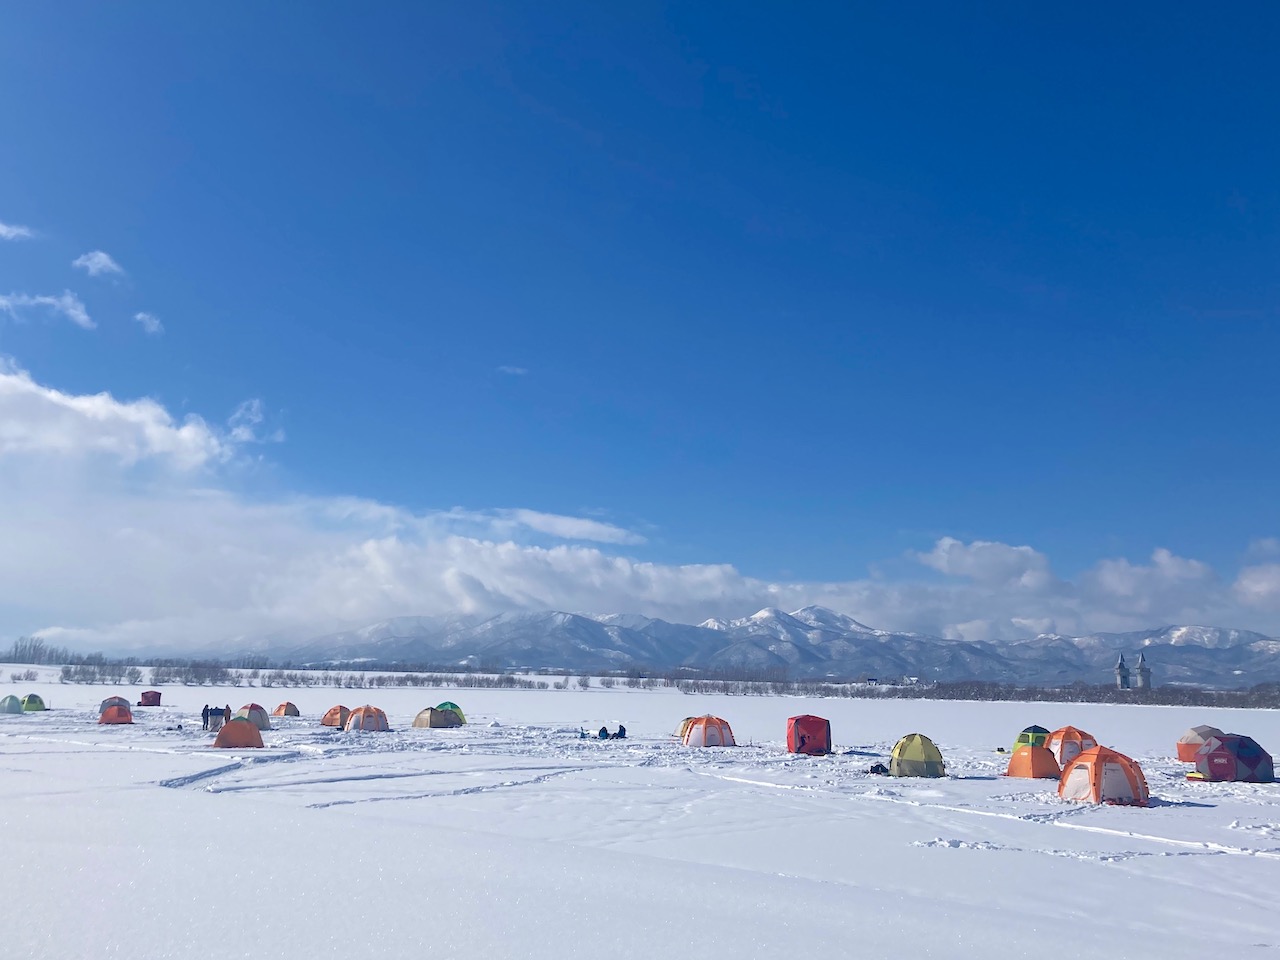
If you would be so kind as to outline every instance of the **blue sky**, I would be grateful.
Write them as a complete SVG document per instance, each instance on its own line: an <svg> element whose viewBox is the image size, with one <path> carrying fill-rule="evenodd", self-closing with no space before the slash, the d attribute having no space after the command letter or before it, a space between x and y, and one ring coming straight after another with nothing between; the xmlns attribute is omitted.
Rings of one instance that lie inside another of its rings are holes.
<svg viewBox="0 0 1280 960"><path fill-rule="evenodd" d="M524 549L606 549L607 558L677 571L723 564L761 588L689 594L671 607L656 586L598 597L482 582L481 606L630 603L634 610L747 614L760 597L825 599L851 613L964 635L958 624L991 620L994 634L1026 632L1020 622L1085 629L1198 613L1264 629L1280 627L1276 420L1280 314L1275 53L1280 12L1262 3L1209 13L1190 5L1048 11L1026 6L804 9L765 5L434 4L66 5L0 13L0 222L31 231L0 244L0 354L32 384L74 399L109 392L128 422L146 397L179 424L193 414L230 447L176 486L226 495L245 510L356 499L433 521L432 534L361 530L351 541L465 536ZM943 538L1050 558L1055 595L1071 594L1073 617L981 595L958 613L938 599L883 608L818 584L983 587L982 576L938 560ZM1158 575L1157 550L1202 565L1213 599L1180 606L1184 584L1123 612L1088 602L1084 585L1110 562ZM130 610L68 612L56 592L38 604L0 597L0 634L71 621L103 632ZM9 476L102 475L48 439L7 448ZM155 448L123 458L114 446L121 497L98 512L129 511L156 494ZM408 590L393 603L343 607L351 619L450 603ZM513 510L611 525L601 528L512 523ZM94 330L39 299L67 291L84 307ZM96 250L120 268L92 274L71 262ZM167 519L153 531L180 544L190 534ZM164 331L148 334L137 313L158 317Z"/></svg>

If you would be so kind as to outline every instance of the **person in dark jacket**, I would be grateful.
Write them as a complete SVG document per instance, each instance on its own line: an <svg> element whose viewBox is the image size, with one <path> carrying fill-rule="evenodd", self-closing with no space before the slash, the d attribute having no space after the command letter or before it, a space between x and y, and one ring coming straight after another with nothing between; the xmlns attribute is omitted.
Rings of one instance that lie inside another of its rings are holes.
<svg viewBox="0 0 1280 960"><path fill-rule="evenodd" d="M232 713L228 703L224 709L224 723L228 723L232 717Z"/></svg>
<svg viewBox="0 0 1280 960"><path fill-rule="evenodd" d="M612 735L612 739L626 739L626 729L624 725L620 724L619 725L618 731Z"/></svg>
<svg viewBox="0 0 1280 960"><path fill-rule="evenodd" d="M202 729L208 730L210 713L210 707L207 703L203 708L202 713Z"/></svg>
<svg viewBox="0 0 1280 960"><path fill-rule="evenodd" d="M609 733L606 726L602 726L600 730L598 735L599 739L609 739Z"/></svg>

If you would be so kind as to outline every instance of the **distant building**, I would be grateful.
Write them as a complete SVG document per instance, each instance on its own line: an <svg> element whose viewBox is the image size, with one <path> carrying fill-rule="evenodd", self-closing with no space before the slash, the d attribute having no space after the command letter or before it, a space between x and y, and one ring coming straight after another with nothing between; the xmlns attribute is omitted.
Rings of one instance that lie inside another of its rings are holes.
<svg viewBox="0 0 1280 960"><path fill-rule="evenodd" d="M1130 671L1125 662L1122 652L1114 669L1116 678L1117 688L1121 690L1126 690L1130 689Z"/></svg>
<svg viewBox="0 0 1280 960"><path fill-rule="evenodd" d="M1144 652L1140 652L1139 657L1135 665L1136 675L1136 689L1146 690L1151 688L1151 670L1146 661Z"/></svg>

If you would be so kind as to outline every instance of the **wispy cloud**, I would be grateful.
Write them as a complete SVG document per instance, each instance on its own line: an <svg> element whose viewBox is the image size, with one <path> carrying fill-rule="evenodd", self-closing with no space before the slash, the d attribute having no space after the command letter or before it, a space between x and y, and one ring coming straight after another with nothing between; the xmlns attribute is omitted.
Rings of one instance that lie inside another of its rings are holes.
<svg viewBox="0 0 1280 960"><path fill-rule="evenodd" d="M71 262L74 268L84 269L90 276L117 275L123 275L125 271L111 256L100 250L95 250L82 255Z"/></svg>
<svg viewBox="0 0 1280 960"><path fill-rule="evenodd" d="M134 317L135 322L139 323L147 335L158 335L163 334L164 328L160 319L153 314L145 312L137 312Z"/></svg>
<svg viewBox="0 0 1280 960"><path fill-rule="evenodd" d="M512 376L523 376L528 374L528 369L523 367L507 365L502 365L496 368L499 373Z"/></svg>
<svg viewBox="0 0 1280 960"><path fill-rule="evenodd" d="M25 226L7 224L0 221L0 240L19 240L33 237L33 231L29 228Z"/></svg>
<svg viewBox="0 0 1280 960"><path fill-rule="evenodd" d="M284 433L280 429L264 434L260 429L266 419L262 402L258 397L242 402L228 420L228 436L234 443L257 443L280 442L284 441Z"/></svg>
<svg viewBox="0 0 1280 960"><path fill-rule="evenodd" d="M22 320L24 311L29 308L41 308L51 313L65 317L78 326L84 329L96 329L96 323L90 318L84 305L75 294L67 289L60 295L30 295L23 293L13 293L6 296L0 294L0 312L6 313L15 320Z"/></svg>

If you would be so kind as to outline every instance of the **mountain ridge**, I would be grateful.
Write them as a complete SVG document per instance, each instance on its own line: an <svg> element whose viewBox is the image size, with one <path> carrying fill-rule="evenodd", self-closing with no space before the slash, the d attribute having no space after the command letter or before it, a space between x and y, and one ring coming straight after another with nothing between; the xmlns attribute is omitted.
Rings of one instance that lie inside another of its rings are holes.
<svg viewBox="0 0 1280 960"><path fill-rule="evenodd" d="M781 672L792 678L860 679L868 676L891 681L906 676L929 680L986 680L1037 684L1108 683L1118 655L1145 652L1157 683L1196 683L1213 686L1241 686L1280 679L1280 641L1248 630L1190 625L1164 625L1150 630L1080 635L1043 634L1014 641L970 641L876 629L828 608L810 605L789 613L769 607L737 619L712 618L697 624L681 624L636 614L591 614L554 611L391 618L355 629L326 634L274 654L301 663L360 661L430 663L511 669L550 669L574 672L633 668Z"/></svg>

